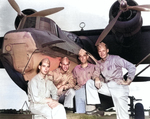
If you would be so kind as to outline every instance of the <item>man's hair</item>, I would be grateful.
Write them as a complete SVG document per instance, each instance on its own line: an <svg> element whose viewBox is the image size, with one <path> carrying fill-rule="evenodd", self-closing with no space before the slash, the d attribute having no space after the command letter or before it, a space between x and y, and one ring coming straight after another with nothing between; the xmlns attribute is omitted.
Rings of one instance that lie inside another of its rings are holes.
<svg viewBox="0 0 150 119"><path fill-rule="evenodd" d="M98 50L100 48L105 46L107 50L108 49L109 49L106 43L102 42L100 42L99 44L98 42L97 49Z"/></svg>
<svg viewBox="0 0 150 119"><path fill-rule="evenodd" d="M38 66L40 65L41 67L42 63L42 59Z"/></svg>

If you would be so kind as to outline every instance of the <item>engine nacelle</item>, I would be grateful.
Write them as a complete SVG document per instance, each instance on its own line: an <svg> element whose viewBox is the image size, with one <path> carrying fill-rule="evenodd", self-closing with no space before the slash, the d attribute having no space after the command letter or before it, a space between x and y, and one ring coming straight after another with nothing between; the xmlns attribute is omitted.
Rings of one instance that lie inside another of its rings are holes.
<svg viewBox="0 0 150 119"><path fill-rule="evenodd" d="M141 13L140 11L132 10L128 10L124 12L119 16L119 17L116 23L112 29L112 31L114 34L118 34L124 37L129 37L134 35L140 31L142 24L142 20ZM120 4L117 0L111 7L109 13L110 22L116 15L117 15L119 11ZM135 1L129 0L127 0L127 4L130 6L134 6L138 5Z"/></svg>

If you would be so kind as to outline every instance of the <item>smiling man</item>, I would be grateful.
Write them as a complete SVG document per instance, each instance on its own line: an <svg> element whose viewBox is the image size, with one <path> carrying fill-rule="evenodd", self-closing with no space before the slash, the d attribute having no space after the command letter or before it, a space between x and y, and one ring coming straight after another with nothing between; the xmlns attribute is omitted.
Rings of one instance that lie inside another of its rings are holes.
<svg viewBox="0 0 150 119"><path fill-rule="evenodd" d="M78 57L81 63L82 64L77 65L73 70L73 74L75 79L77 80L77 84L74 88L76 91L75 95L76 109L76 113L86 113L86 98L85 85L88 80L92 78L92 75L94 71L94 65L89 63L88 62L89 55L88 54L84 49L81 49L79 52L79 57Z"/></svg>
<svg viewBox="0 0 150 119"><path fill-rule="evenodd" d="M59 101L62 102L64 101L64 107L71 109L73 108L73 99L75 95L75 90L73 89L76 83L76 81L73 77L72 73L70 71L69 73L70 61L67 57L63 57L65 58L62 58L60 63L60 67L53 71L50 71L48 75L49 75L49 79L54 83L58 90ZM63 98L64 96L65 98L65 99Z"/></svg>
<svg viewBox="0 0 150 119"><path fill-rule="evenodd" d="M128 103L129 87L128 87L134 78L136 69L134 65L126 60L122 58L119 56L113 55L109 55L109 50L106 44L102 42L100 43L99 43L97 47L98 53L101 58L101 60L99 60L95 67L95 72L94 70L93 76L94 82L93 80L89 80L86 85L87 95L87 103L90 104L100 104L100 100L98 94L99 93L109 96L111 96L116 110L117 115L117 119L129 119L128 108ZM125 80L123 79L123 75L122 68L124 68L128 70L128 76L127 80Z"/></svg>

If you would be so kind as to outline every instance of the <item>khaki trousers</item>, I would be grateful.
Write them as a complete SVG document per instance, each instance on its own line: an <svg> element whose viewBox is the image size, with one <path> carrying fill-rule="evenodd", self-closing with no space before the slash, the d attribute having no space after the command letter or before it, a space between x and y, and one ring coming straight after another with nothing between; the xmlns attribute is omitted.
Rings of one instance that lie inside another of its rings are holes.
<svg viewBox="0 0 150 119"><path fill-rule="evenodd" d="M100 100L98 94L99 93L109 96L111 96L116 110L117 115L117 119L129 119L128 108L128 101L129 91L129 87L127 86L122 85L118 85L115 81L111 81L107 83L102 83L102 87L99 90L95 87L94 82L93 80L88 80L86 84L86 88L87 100L87 104L100 104Z"/></svg>
<svg viewBox="0 0 150 119"><path fill-rule="evenodd" d="M64 107L71 108L73 108L73 99L75 95L75 90L71 88L71 89L66 90L68 91L63 91L63 94L59 97L59 101L62 102L64 102Z"/></svg>
<svg viewBox="0 0 150 119"><path fill-rule="evenodd" d="M30 107L29 107L31 112L34 114L38 115L42 115L45 119L66 119L66 113L64 108L62 104L61 106L61 104L56 107L52 109L46 104L38 104L30 103Z"/></svg>

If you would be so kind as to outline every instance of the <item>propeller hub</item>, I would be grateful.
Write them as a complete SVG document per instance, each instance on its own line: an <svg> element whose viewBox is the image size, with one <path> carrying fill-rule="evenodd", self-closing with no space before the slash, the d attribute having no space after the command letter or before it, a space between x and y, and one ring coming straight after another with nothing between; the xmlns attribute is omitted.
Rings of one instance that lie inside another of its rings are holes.
<svg viewBox="0 0 150 119"><path fill-rule="evenodd" d="M136 1L130 0L127 3L127 4L123 1L122 3L121 1L121 5L118 1L113 4L110 10L109 15L110 21L111 21L116 18L117 14L118 16L119 11L122 11L121 15L118 18L115 24L112 29L112 32L116 34L117 38L120 40L121 37L124 36L122 37L127 37L135 35L140 29L142 25L142 23L141 12L134 10L128 8L130 6L135 6L139 5L135 2ZM127 6L127 9L126 7Z"/></svg>
<svg viewBox="0 0 150 119"><path fill-rule="evenodd" d="M123 4L122 2L120 6L122 7L120 8L126 8L127 7L127 3L123 2Z"/></svg>
<svg viewBox="0 0 150 119"><path fill-rule="evenodd" d="M120 2L120 9L123 11L127 11L127 5L128 7L126 0L125 2L124 0Z"/></svg>

